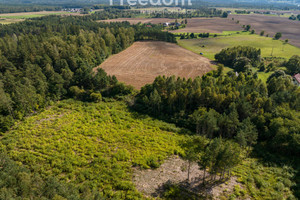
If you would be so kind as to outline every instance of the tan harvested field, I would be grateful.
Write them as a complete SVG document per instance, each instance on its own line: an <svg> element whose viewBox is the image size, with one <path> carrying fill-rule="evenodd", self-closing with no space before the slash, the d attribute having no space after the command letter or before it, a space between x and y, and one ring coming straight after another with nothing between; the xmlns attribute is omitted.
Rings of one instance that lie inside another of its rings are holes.
<svg viewBox="0 0 300 200"><path fill-rule="evenodd" d="M162 75L170 76L172 75L189 78L189 77L194 78L202 75L212 70L211 65L211 61L208 59L183 48L175 44L165 42L153 41L149 41L145 42L135 42L132 46L121 52L115 55L110 56L106 61L102 63L99 67L103 68L109 75L115 75L119 81L120 81L133 86L138 89L148 83L152 83L157 76Z"/></svg>
<svg viewBox="0 0 300 200"><path fill-rule="evenodd" d="M174 22L175 20L176 19L160 18L116 18L118 19L101 20L98 21L101 22L109 22L107 23L114 22L120 22L127 21L131 23L129 24L136 24L140 22L143 23L147 23L158 24L168 22Z"/></svg>
<svg viewBox="0 0 300 200"><path fill-rule="evenodd" d="M27 12L11 13L4 13L0 14L0 17L10 17L19 16L36 15L49 15L53 14L70 15L83 15L79 13L75 13L63 11L39 11L37 12Z"/></svg>
<svg viewBox="0 0 300 200"><path fill-rule="evenodd" d="M188 19L188 22L186 28L175 30L169 32L178 33L184 32L193 33L200 33L204 32L217 33L222 33L222 31L237 31L242 30L242 29L241 25L236 23L232 20L228 18L191 18L193 19Z"/></svg>
<svg viewBox="0 0 300 200"><path fill-rule="evenodd" d="M188 19L188 23L186 28L175 30L170 32L176 33L180 32L199 33L205 32L216 33L222 33L222 31L237 31L242 30L242 29L241 25L237 24L233 21L228 19L220 18L190 18L192 19ZM131 23L132 24L137 24L138 22L145 23L149 23L156 24L168 22L174 22L175 20L176 19L160 18L117 18L119 19L101 20L99 21L102 22L118 22L127 21ZM181 21L181 19L178 20Z"/></svg>
<svg viewBox="0 0 300 200"><path fill-rule="evenodd" d="M229 18L234 18L235 20L239 20L241 25L245 25L250 24L254 30L258 33L263 30L265 31L265 34L269 34L270 37L273 37L277 32L281 32L282 34L282 38L280 39L289 39L289 43L298 47L300 47L300 21L296 21L290 20L287 18L278 17L274 16L252 15L230 15Z"/></svg>

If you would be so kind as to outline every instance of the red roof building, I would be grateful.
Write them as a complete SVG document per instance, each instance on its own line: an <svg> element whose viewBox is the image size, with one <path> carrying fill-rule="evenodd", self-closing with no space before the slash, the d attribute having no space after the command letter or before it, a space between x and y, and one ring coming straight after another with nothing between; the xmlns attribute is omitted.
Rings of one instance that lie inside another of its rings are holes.
<svg viewBox="0 0 300 200"><path fill-rule="evenodd" d="M297 75L296 73L293 77L295 84L298 84L296 85L300 86L300 74L298 73Z"/></svg>

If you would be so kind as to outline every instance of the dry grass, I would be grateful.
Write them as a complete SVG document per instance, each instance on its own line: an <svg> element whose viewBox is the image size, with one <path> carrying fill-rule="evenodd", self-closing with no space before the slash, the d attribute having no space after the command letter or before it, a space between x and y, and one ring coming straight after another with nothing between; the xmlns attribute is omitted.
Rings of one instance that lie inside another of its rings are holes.
<svg viewBox="0 0 300 200"><path fill-rule="evenodd" d="M189 77L194 78L197 76L201 76L206 73L212 70L210 60L197 54L183 48L175 44L165 42L151 41L146 42L136 42L130 47L118 54L111 56L99 66L105 70L110 75L115 75L119 81L120 81L133 86L138 89L148 83L152 83L157 76L161 75L172 76L172 75L189 78Z"/></svg>

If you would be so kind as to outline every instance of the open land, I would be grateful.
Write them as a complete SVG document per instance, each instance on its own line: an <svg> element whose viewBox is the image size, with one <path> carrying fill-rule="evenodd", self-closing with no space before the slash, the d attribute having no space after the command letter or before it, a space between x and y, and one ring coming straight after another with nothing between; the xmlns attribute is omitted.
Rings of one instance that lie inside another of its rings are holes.
<svg viewBox="0 0 300 200"><path fill-rule="evenodd" d="M156 197L161 195L164 191L164 187L168 184L178 184L187 189L187 190L200 195L201 196L205 196L209 195L214 197L214 199L218 199L224 192L233 193L234 187L238 186L242 188L241 184L236 181L236 177L231 177L228 181L227 179L227 184L223 184L219 183L215 184L207 184L205 188L202 184L203 177L204 175L204 171L199 169L198 163L191 163L190 170L190 179L187 185L188 161L183 160L178 156L172 156L165 160L164 162L159 168L155 169L139 170L138 168L134 169L133 180L137 190L150 197L152 196ZM206 181L209 181L208 173L206 173Z"/></svg>
<svg viewBox="0 0 300 200"><path fill-rule="evenodd" d="M41 11L39 12L29 12L11 13L6 13L0 14L0 24L7 24L19 22L29 18L41 17L49 15L82 15L84 14L70 12L64 11Z"/></svg>
<svg viewBox="0 0 300 200"><path fill-rule="evenodd" d="M221 9L223 11L231 11L232 14L238 14L234 11L239 10L239 11L243 10L251 12L250 14L255 14L254 12L258 12L260 13L255 13L261 15L261 12L263 15L276 16L274 15L281 17L288 17L292 15L295 15L300 14L300 11L298 10L279 10L261 9L257 9L239 8L225 8L221 7L216 9ZM271 13L269 14L263 14L267 12Z"/></svg>
<svg viewBox="0 0 300 200"><path fill-rule="evenodd" d="M280 57L288 59L293 55L300 55L300 49L292 45L286 43L280 40L273 40L272 38L261 36L255 34L251 34L248 32L225 32L216 37L189 39L178 40L178 44L183 47L196 53L202 52L204 56L210 59L214 60L214 55L222 50L222 49L232 47L239 45L245 46L249 46L261 49L262 57L269 57L271 56L276 57Z"/></svg>
<svg viewBox="0 0 300 200"><path fill-rule="evenodd" d="M268 34L271 38L278 32L282 32L282 39L289 39L289 43L298 47L300 47L300 28L300 21L294 21L287 18L254 14L250 15L231 15L227 18L193 18L189 19L186 28L171 31L169 32L176 33L201 33L205 32L214 33L221 33L224 31L238 31L242 30L242 25L249 25L258 33L265 30L265 35ZM149 23L158 24L168 22L173 22L175 19L159 18L118 18L120 19L101 20L101 22L118 22L127 21L133 24L140 23ZM239 21L239 23L235 22ZM231 19L234 18L234 20Z"/></svg>
<svg viewBox="0 0 300 200"><path fill-rule="evenodd" d="M289 42L294 45L300 47L300 21L289 20L288 18L277 17L273 16L251 15L229 15L229 18L234 18L234 22L235 21L239 20L241 25L246 25L250 24L252 28L253 29L258 33L261 31L265 31L265 34L269 34L270 37L274 36L277 32L281 32L282 34L282 39L289 39Z"/></svg>
<svg viewBox="0 0 300 200"><path fill-rule="evenodd" d="M148 83L152 83L157 76L162 75L170 76L172 75L189 78L195 78L196 76L200 76L212 70L211 65L211 61L208 59L183 48L175 44L164 42L151 41L147 42L135 42L132 46L118 54L111 56L99 66L105 70L110 75L115 75L119 81L129 84L138 89Z"/></svg>
<svg viewBox="0 0 300 200"><path fill-rule="evenodd" d="M169 32L177 33L181 32L198 33L206 32L215 33L222 33L222 31L237 31L242 29L241 25L237 24L233 21L228 19L220 18L190 18L192 19L188 19L188 22L186 28L175 30ZM160 24L168 22L174 22L175 20L176 19L160 18L117 18L119 19L100 20L100 22L118 22L127 21L131 23L132 24L136 24L140 22L145 23ZM179 22L182 19L178 19Z"/></svg>
<svg viewBox="0 0 300 200"><path fill-rule="evenodd" d="M220 52L222 49L232 47L239 45L245 46L249 46L261 49L262 57L279 57L284 59L288 59L294 55L300 55L300 48L294 46L286 43L280 40L274 40L271 38L255 35L257 34L251 34L248 32L225 32L222 34L220 34L216 37L189 39L178 40L178 44L182 47L194 52L198 54L198 53L202 52L203 56L213 60L216 53ZM258 72L258 77L264 81L273 73L271 72ZM229 71L231 69L225 66L225 71Z"/></svg>
<svg viewBox="0 0 300 200"><path fill-rule="evenodd" d="M127 21L131 24L136 24L140 22L141 23L145 24L149 23L156 24L160 24L168 22L174 22L175 20L176 19L160 18L119 18L115 19L101 20L98 21L101 22L109 22L107 23L114 22L120 22Z"/></svg>
<svg viewBox="0 0 300 200"><path fill-rule="evenodd" d="M183 32L194 33L200 33L204 32L215 33L222 33L222 31L238 31L242 29L241 25L234 22L233 20L225 18L191 18L193 19L188 19L188 22L186 28L175 30L170 32L177 33Z"/></svg>

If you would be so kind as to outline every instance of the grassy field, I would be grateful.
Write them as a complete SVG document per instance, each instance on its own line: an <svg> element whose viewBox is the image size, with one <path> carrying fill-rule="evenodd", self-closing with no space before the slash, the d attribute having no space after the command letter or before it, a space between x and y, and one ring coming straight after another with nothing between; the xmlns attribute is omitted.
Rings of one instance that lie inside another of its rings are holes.
<svg viewBox="0 0 300 200"><path fill-rule="evenodd" d="M9 16L11 15L7 16L5 15L1 16L1 18L12 19L25 19L29 18L42 17L47 15L45 14L33 14L29 15L23 15Z"/></svg>
<svg viewBox="0 0 300 200"><path fill-rule="evenodd" d="M287 59L294 55L300 55L300 48L287 44L280 40L274 40L268 37L263 37L255 34L251 34L247 32L225 31L221 34L217 34L217 38L212 36L208 38L186 39L178 39L177 41L180 46L196 53L203 53L203 56L213 60L216 53L220 52L224 48L232 47L240 45L243 46L249 46L261 49L262 57L275 57L281 57ZM262 72L258 72L258 77L266 82L267 78L274 72L267 72L269 73ZM225 66L225 72L232 70Z"/></svg>
<svg viewBox="0 0 300 200"><path fill-rule="evenodd" d="M65 11L43 11L39 12L30 12L14 13L10 13L0 14L0 24L7 24L14 23L22 21L26 19L40 17L51 15L82 15L79 13L73 13Z"/></svg>
<svg viewBox="0 0 300 200"><path fill-rule="evenodd" d="M239 45L244 46L249 46L261 49L262 57L282 57L288 59L293 55L300 55L300 48L287 44L280 40L273 40L272 38L260 36L255 34L251 34L247 32L226 31L221 34L217 34L217 37L203 38L178 40L178 44L183 47L196 53L202 52L204 56L210 59L214 60L214 55L222 50L222 49Z"/></svg>
<svg viewBox="0 0 300 200"><path fill-rule="evenodd" d="M20 22L25 20L23 19L19 19L5 18L0 18L0 24L8 24Z"/></svg>

